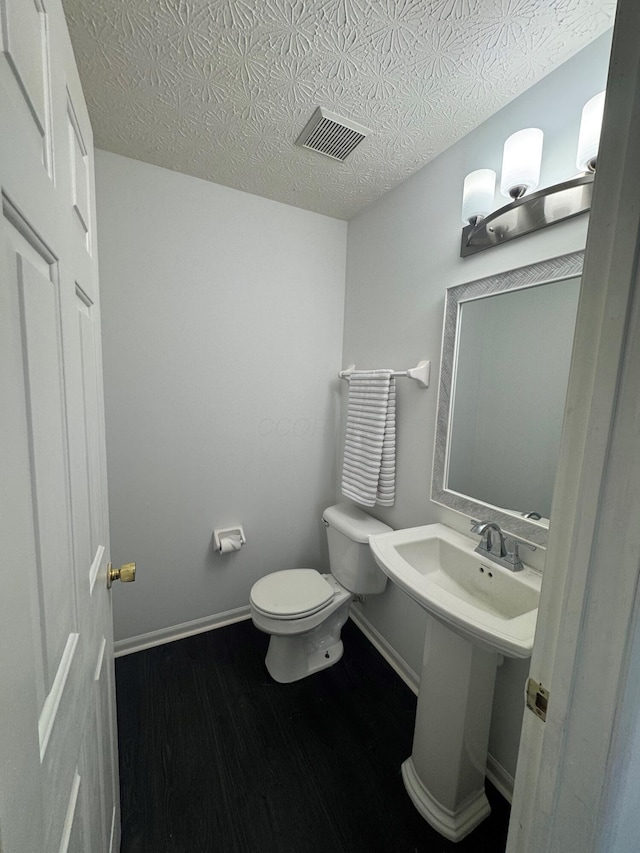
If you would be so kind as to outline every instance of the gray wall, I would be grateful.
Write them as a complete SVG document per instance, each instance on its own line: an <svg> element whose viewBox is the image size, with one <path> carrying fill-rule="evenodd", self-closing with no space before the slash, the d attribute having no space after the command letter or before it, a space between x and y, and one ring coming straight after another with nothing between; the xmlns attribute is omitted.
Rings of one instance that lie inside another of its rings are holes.
<svg viewBox="0 0 640 853"><path fill-rule="evenodd" d="M468 533L467 519L429 501L444 297L447 287L581 249L585 242L587 220L585 216L465 259L459 258L461 194L465 174L483 166L500 171L503 142L512 133L526 126L539 126L545 133L541 187L575 175L575 153L582 106L595 93L605 88L610 39L607 33L401 185L349 222L343 362L369 368L393 367L403 369L415 365L420 358L432 359L432 386L424 392L407 380L398 381L397 474L395 507L375 509L375 515L395 528L442 521ZM391 584L382 596L368 598L363 613L412 667L419 673L424 639L424 618L419 608ZM499 670L490 746L492 756L512 774L515 769L527 662L507 660Z"/></svg>
<svg viewBox="0 0 640 853"><path fill-rule="evenodd" d="M252 582L270 571L293 566L327 566L322 510L334 497L343 315L346 238L346 223L98 150L96 160L112 557L115 564L135 559L139 565L136 584L114 587L115 639L129 638L247 605ZM237 523L244 524L248 542L239 553L221 556L211 551L212 530Z"/></svg>

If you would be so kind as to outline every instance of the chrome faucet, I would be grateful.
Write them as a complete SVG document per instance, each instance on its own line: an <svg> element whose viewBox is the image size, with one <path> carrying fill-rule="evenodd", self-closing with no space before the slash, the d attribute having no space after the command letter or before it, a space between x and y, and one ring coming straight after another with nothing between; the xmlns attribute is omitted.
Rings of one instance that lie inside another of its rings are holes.
<svg viewBox="0 0 640 853"><path fill-rule="evenodd" d="M494 522L485 522L480 521L472 523L471 532L481 535L481 539L476 551L495 557L504 557L506 553L504 536L498 524Z"/></svg>
<svg viewBox="0 0 640 853"><path fill-rule="evenodd" d="M537 547L510 536L505 536L497 523L493 522L472 521L471 533L480 534L481 539L475 551L513 572L521 571L524 567L519 554L519 545L524 546L534 551Z"/></svg>

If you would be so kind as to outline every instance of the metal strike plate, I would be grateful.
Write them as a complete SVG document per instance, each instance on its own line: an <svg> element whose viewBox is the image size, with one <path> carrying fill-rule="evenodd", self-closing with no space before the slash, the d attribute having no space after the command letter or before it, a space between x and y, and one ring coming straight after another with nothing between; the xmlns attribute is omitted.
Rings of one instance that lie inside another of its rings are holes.
<svg viewBox="0 0 640 853"><path fill-rule="evenodd" d="M543 721L546 721L548 704L550 693L542 685L530 677L527 682L526 703L527 707L538 717Z"/></svg>

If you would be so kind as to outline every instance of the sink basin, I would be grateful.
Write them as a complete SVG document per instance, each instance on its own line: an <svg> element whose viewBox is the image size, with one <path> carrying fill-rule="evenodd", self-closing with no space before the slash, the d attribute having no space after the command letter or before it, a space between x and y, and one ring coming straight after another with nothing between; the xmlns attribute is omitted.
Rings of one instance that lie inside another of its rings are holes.
<svg viewBox="0 0 640 853"><path fill-rule="evenodd" d="M510 657L525 658L531 656L540 592L541 576L528 567L514 573L475 553L475 541L441 524L431 524L371 536L369 542L375 560L385 574L432 615L475 645Z"/></svg>

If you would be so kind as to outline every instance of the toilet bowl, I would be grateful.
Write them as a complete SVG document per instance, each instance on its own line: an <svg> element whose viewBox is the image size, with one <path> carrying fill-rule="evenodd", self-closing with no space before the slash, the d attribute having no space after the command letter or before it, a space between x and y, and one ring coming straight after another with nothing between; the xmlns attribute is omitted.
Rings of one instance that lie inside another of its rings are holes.
<svg viewBox="0 0 640 853"><path fill-rule="evenodd" d="M255 626L271 636L265 663L271 676L280 683L290 683L333 665L343 656L341 629L347 619L354 594L377 594L384 590L387 579L375 563L368 548L368 537L375 533L388 532L390 528L352 505L345 503L330 507L322 515L327 532L331 573L323 574L312 568L288 569L272 573L258 580L251 589L250 600L251 617Z"/></svg>
<svg viewBox="0 0 640 853"><path fill-rule="evenodd" d="M322 575L314 569L294 569L275 572L258 581L252 589L250 601L252 620L259 629L271 635L266 661L267 669L276 682L286 683L297 680L329 666L338 661L344 652L340 634L342 626L347 619L352 593L345 589L330 575ZM290 593L292 587L297 592L295 604Z"/></svg>

